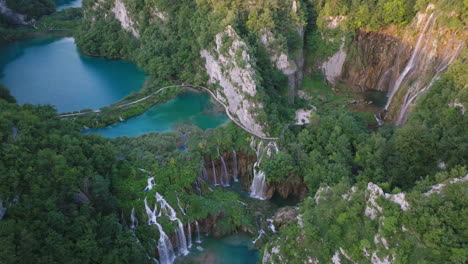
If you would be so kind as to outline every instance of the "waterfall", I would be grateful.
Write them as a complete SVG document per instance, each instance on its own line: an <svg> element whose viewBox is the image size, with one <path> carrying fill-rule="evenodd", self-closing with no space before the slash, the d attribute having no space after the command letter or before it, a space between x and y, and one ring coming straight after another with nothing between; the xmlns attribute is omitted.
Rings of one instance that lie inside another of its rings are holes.
<svg viewBox="0 0 468 264"><path fill-rule="evenodd" d="M266 194L268 187L266 181L266 176L264 172L260 170L261 162L265 153L269 156L273 155L272 154L272 149L276 153L280 152L276 143L272 141L268 143L266 147L264 147L263 141L260 141L256 147L255 144L255 140L252 136L250 146L254 150L256 154L257 160L254 164L253 169L254 178L251 185L250 190L250 196L257 199L264 200L266 199Z"/></svg>
<svg viewBox="0 0 468 264"><path fill-rule="evenodd" d="M445 64L443 61L436 71L436 73L430 82L430 83L410 97L411 90L410 92L409 90L405 98L402 109L401 108L397 121L396 119L396 124L399 125L403 125L405 122L409 107L416 98L425 92L438 80L439 80L441 73L445 71L449 66L456 58L459 54L463 48L463 44L461 44L458 48L454 54Z"/></svg>
<svg viewBox="0 0 468 264"><path fill-rule="evenodd" d="M376 122L377 120L378 127L382 127L380 126L384 125L384 121L382 119L380 114L377 116L375 113L374 115Z"/></svg>
<svg viewBox="0 0 468 264"><path fill-rule="evenodd" d="M237 155L235 150L233 148L233 177L235 182L238 182L238 168Z"/></svg>
<svg viewBox="0 0 468 264"><path fill-rule="evenodd" d="M213 172L214 185L216 186L218 185L217 180L216 170L214 164L213 160L211 161L212 165L212 174Z"/></svg>
<svg viewBox="0 0 468 264"><path fill-rule="evenodd" d="M195 225L197 234L196 242L197 244L201 244L202 242L200 233L200 229L199 226L198 221L195 221Z"/></svg>
<svg viewBox="0 0 468 264"><path fill-rule="evenodd" d="M174 262L175 258L171 242L169 238L165 232L160 224L156 222L157 223L155 223L158 228L160 234L160 238L158 244L158 249L160 260L160 264L171 264Z"/></svg>
<svg viewBox="0 0 468 264"><path fill-rule="evenodd" d="M156 204L153 211L151 210L147 203L146 197L144 201L145 205L145 209L148 216L148 225L156 225L159 231L160 236L157 246L160 258L160 264L172 264L175 259L173 248L170 239L164 231L162 227L157 221L156 213L157 209Z"/></svg>
<svg viewBox="0 0 468 264"><path fill-rule="evenodd" d="M177 200L177 203L179 208L183 215L186 215L185 211L183 209L180 204L180 201L178 196L176 196Z"/></svg>
<svg viewBox="0 0 468 264"><path fill-rule="evenodd" d="M175 221L178 223L178 227L176 230L176 240L180 255L187 255L189 252L187 248L187 242L186 240L184 228L182 223L178 217L177 219L177 215L176 212L167 202L162 195L160 195L157 191L156 194L156 199L158 203L159 201L161 208L160 212L165 211L165 215L169 217L171 221Z"/></svg>
<svg viewBox="0 0 468 264"><path fill-rule="evenodd" d="M203 163L202 170L202 177L207 183L208 181L208 174L206 169Z"/></svg>
<svg viewBox="0 0 468 264"><path fill-rule="evenodd" d="M225 162L225 161L222 155L220 155L221 160L223 168L223 173L222 177L223 181L223 186L230 186L228 176L227 168Z"/></svg>
<svg viewBox="0 0 468 264"><path fill-rule="evenodd" d="M253 242L254 245L261 237L261 236L265 234L265 231L262 229L259 230L259 235L258 236Z"/></svg>
<svg viewBox="0 0 468 264"><path fill-rule="evenodd" d="M191 228L191 224L189 221L188 226L188 235L187 233L188 241L188 248L192 248L192 233Z"/></svg>
<svg viewBox="0 0 468 264"><path fill-rule="evenodd" d="M266 220L268 221L267 222L270 224L268 226L270 230L274 233L276 233L276 229L274 223L273 224L273 220L274 219L270 218Z"/></svg>
<svg viewBox="0 0 468 264"><path fill-rule="evenodd" d="M134 208L132 208L131 215L131 223L130 228L133 229L137 227L138 225L138 220L135 215L134 212Z"/></svg>
<svg viewBox="0 0 468 264"><path fill-rule="evenodd" d="M147 183L147 187L145 187L144 191L148 192L148 191L152 190L152 188L156 185L154 181L154 177L150 177L149 179L148 177Z"/></svg>
<svg viewBox="0 0 468 264"><path fill-rule="evenodd" d="M393 87L390 91L390 93L388 97L388 101L385 107L386 111L390 105L393 98L396 93L407 75L413 68L415 65L416 58L417 58L419 54L422 54L422 52L419 52L425 35L425 33L429 25L433 20L433 17L434 13L432 13L426 22L424 27L418 39L415 47L408 63L405 68L396 81Z"/></svg>

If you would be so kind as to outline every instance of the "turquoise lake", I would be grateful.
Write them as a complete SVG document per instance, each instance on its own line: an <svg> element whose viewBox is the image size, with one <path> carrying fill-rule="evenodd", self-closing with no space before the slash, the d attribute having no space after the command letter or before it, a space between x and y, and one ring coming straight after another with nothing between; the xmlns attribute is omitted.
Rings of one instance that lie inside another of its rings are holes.
<svg viewBox="0 0 468 264"><path fill-rule="evenodd" d="M189 255L186 257L182 257L176 258L175 264L203 263L204 264L257 264L259 252L254 247L251 239L248 235L240 233L241 234L236 234L223 238L219 239L203 236L201 244L194 243Z"/></svg>
<svg viewBox="0 0 468 264"><path fill-rule="evenodd" d="M82 0L55 0L58 12L59 11L68 8L73 8L82 7Z"/></svg>
<svg viewBox="0 0 468 264"><path fill-rule="evenodd" d="M57 38L36 38L0 46L0 82L8 88L20 104L30 103L35 104L53 104L59 112L66 112L84 109L96 109L116 102L133 92L141 90L147 75L132 63L119 60L111 60L80 55L73 38L67 37L59 37Z"/></svg>
<svg viewBox="0 0 468 264"><path fill-rule="evenodd" d="M115 138L121 136L125 136L132 137L151 132L163 132L172 131L175 125L182 123L194 124L202 129L215 128L226 123L229 118L223 113L214 113L213 106L210 102L210 96L205 93L199 93L187 92L165 103L159 104L150 109L141 115L105 128L87 130L84 134L96 133L109 138Z"/></svg>

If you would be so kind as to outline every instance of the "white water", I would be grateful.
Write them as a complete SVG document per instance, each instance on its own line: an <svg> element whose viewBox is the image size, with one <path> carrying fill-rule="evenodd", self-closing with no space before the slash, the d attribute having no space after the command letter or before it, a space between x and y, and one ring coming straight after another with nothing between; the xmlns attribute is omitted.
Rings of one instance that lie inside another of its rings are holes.
<svg viewBox="0 0 468 264"><path fill-rule="evenodd" d="M265 148L262 140L260 141L256 147L254 136L253 138L252 136L250 146L254 150L256 154L257 160L254 164L253 169L254 178L251 185L250 190L250 196L255 199L266 200L266 193L268 188L266 180L266 176L264 172L260 170L260 166L265 153L269 156L271 156L273 151L278 154L279 150L276 142L270 141Z"/></svg>
<svg viewBox="0 0 468 264"><path fill-rule="evenodd" d="M147 183L147 187L145 187L144 191L147 191L145 192L152 190L155 185L156 185L154 181L154 177L150 177L149 179L148 177Z"/></svg>
<svg viewBox="0 0 468 264"><path fill-rule="evenodd" d="M261 236L265 234L265 231L262 229L259 230L259 235L258 236L253 242L254 245L261 237Z"/></svg>
<svg viewBox="0 0 468 264"><path fill-rule="evenodd" d="M199 225L197 221L195 221L196 230L197 234L197 237L195 242L198 244L201 244L202 242L200 231Z"/></svg>
<svg viewBox="0 0 468 264"><path fill-rule="evenodd" d="M424 27L419 37L416 45L411 56L409 61L404 70L400 75L390 92L387 104L386 103L385 109L387 110L390 105L393 98L396 93L400 87L403 81L407 75L413 68L415 66L415 62L418 55L422 55L422 52L420 52L421 45L423 41L425 34L426 31L430 23L432 22L434 13L429 18L426 22Z"/></svg>
<svg viewBox="0 0 468 264"><path fill-rule="evenodd" d="M165 215L169 217L171 221L176 221L178 225L178 227L176 230L176 239L178 251L179 255L187 255L189 252L187 246L187 242L183 225L179 218L177 216L176 212L167 202L162 195L160 195L157 191L156 194L156 199L158 203L159 201L161 208L161 213L164 209Z"/></svg>
<svg viewBox="0 0 468 264"><path fill-rule="evenodd" d="M160 224L156 222L155 224L157 225L160 234L160 238L158 244L158 249L160 260L159 259L160 264L171 264L175 261L175 257L171 242L169 238L165 232Z"/></svg>
<svg viewBox="0 0 468 264"><path fill-rule="evenodd" d="M238 168L237 155L235 150L233 148L233 177L235 182L238 182Z"/></svg>
<svg viewBox="0 0 468 264"><path fill-rule="evenodd" d="M148 225L156 225L159 231L160 236L157 247L158 249L160 260L159 259L160 264L172 264L175 259L173 248L170 239L164 231L162 227L157 221L156 213L157 209L156 204L153 211L151 210L147 203L146 197L144 201L145 205L145 209L148 216Z"/></svg>
<svg viewBox="0 0 468 264"><path fill-rule="evenodd" d="M223 173L222 178L223 182L223 186L230 186L228 176L227 168L225 162L225 161L222 155L220 155L221 160L223 168Z"/></svg>
<svg viewBox="0 0 468 264"><path fill-rule="evenodd" d="M396 122L397 125L403 125L405 121L408 110L409 107L416 98L428 90L436 81L440 79L441 75L455 59L459 54L463 46L463 44L461 44L456 51L452 57L446 63L442 62L442 63L436 71L436 73L429 84L419 91L412 96L410 98L410 90L408 93L406 97L402 108L399 114L398 118Z"/></svg>
<svg viewBox="0 0 468 264"><path fill-rule="evenodd" d="M186 214L184 210L181 206L180 204L180 200L178 196L176 197L177 199L177 203L180 210L183 214L183 215L187 215Z"/></svg>
<svg viewBox="0 0 468 264"><path fill-rule="evenodd" d="M270 230L274 233L276 233L276 229L274 224L273 223L273 219L271 218L269 219L267 219L267 221L269 224L268 226Z"/></svg>
<svg viewBox="0 0 468 264"><path fill-rule="evenodd" d="M188 241L188 248L192 248L192 233L191 228L191 224L189 221L188 226L188 235L187 233Z"/></svg>
<svg viewBox="0 0 468 264"><path fill-rule="evenodd" d="M220 185L217 183L217 178L216 171L213 160L211 161L212 163L212 170L214 182L214 185L216 186Z"/></svg>
<svg viewBox="0 0 468 264"><path fill-rule="evenodd" d="M132 208L131 215L131 223L130 228L133 229L137 227L138 225L138 220L135 215L134 212L134 208Z"/></svg>

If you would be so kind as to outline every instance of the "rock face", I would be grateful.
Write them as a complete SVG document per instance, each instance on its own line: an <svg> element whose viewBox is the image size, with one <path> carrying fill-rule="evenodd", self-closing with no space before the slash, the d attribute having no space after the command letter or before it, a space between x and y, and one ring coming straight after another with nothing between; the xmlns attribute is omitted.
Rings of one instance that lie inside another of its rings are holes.
<svg viewBox="0 0 468 264"><path fill-rule="evenodd" d="M1 14L7 17L12 23L20 25L30 25L34 23L35 21L34 19L30 19L25 15L17 13L11 9L7 7L6 2L6 0L0 0L0 14Z"/></svg>
<svg viewBox="0 0 468 264"><path fill-rule="evenodd" d="M262 111L263 105L259 103L255 102L254 98L257 94L257 87L256 74L253 68L251 59L248 53L248 47L231 26L227 26L224 31L217 34L215 40L216 45L213 51L203 50L199 53L206 61L205 67L210 79L210 83L214 85L219 85L220 87L216 92L217 97L227 105L230 112L236 116L239 122L259 135L265 136L262 126L255 120L258 112ZM229 44L228 49L222 48Z"/></svg>
<svg viewBox="0 0 468 264"><path fill-rule="evenodd" d="M343 66L347 55L345 51L344 46L345 39L344 38L340 41L342 41L339 51L322 64L321 68L324 75L326 79L330 84L334 85L338 82L337 81L341 76L343 70Z"/></svg>
<svg viewBox="0 0 468 264"><path fill-rule="evenodd" d="M410 25L403 28L392 26L373 32L359 31L347 49L342 46L339 51L322 65L322 71L330 84L344 83L356 91L373 90L387 91L389 99L386 109L387 113L386 118L400 125L404 124L415 100L422 94L427 91L460 53L465 44L466 30L455 31L438 24L442 16L451 15L432 10L434 6L430 5L426 11L418 13ZM332 26L336 27L344 19L330 19ZM357 49L354 56L350 57L349 48Z"/></svg>
<svg viewBox="0 0 468 264"><path fill-rule="evenodd" d="M115 0L115 4L113 9L111 10L113 13L116 19L120 21L121 24L123 29L127 31L131 32L134 37L139 38L139 34L135 27L136 27L136 25L132 20L130 17L128 12L124 4L121 0Z"/></svg>

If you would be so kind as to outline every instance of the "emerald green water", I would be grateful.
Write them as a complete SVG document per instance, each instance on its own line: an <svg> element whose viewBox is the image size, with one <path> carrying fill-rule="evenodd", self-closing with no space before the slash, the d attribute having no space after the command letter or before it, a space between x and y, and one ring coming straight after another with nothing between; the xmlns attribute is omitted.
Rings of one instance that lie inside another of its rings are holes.
<svg viewBox="0 0 468 264"><path fill-rule="evenodd" d="M96 109L117 102L132 92L140 90L146 78L145 73L132 63L119 60L113 60L84 56L79 53L73 37L59 37L57 38L36 38L0 46L0 82L8 88L20 104L28 103L35 104L50 104L55 106L59 112L66 112L84 109Z"/></svg>
<svg viewBox="0 0 468 264"><path fill-rule="evenodd" d="M151 132L164 132L173 130L174 126L181 123L194 124L202 129L215 128L227 122L228 118L224 113L213 113L213 106L210 102L210 95L203 93L199 93L187 92L165 103L157 105L141 115L105 128L87 130L84 134L96 133L109 138L115 138L121 136L127 136L132 137Z"/></svg>
<svg viewBox="0 0 468 264"><path fill-rule="evenodd" d="M253 247L252 240L247 234L236 234L221 239L217 239L210 237L203 236L201 245L194 243L190 253L187 257L176 258L175 264L201 263L206 264L253 264L257 263L258 257L258 251Z"/></svg>

